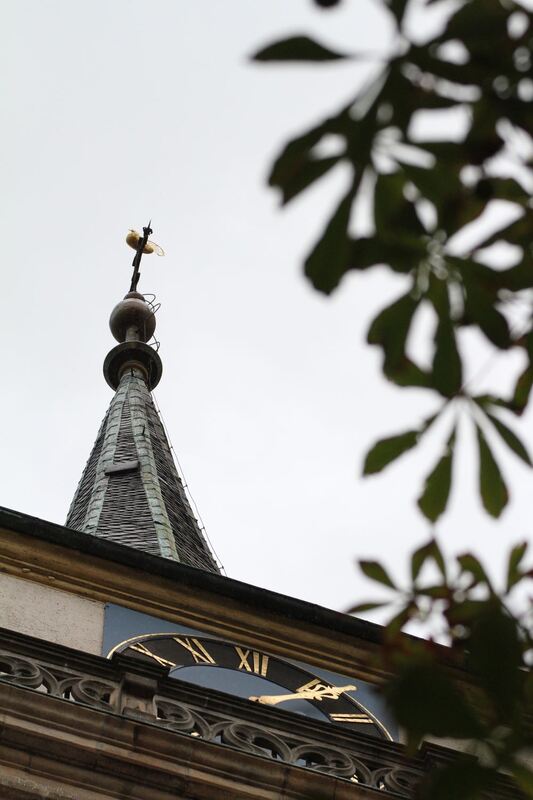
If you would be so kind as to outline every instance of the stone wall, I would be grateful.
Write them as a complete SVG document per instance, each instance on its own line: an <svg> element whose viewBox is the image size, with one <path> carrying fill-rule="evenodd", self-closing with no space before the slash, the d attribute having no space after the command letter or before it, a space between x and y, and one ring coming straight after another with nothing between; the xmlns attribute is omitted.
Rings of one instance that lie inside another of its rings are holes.
<svg viewBox="0 0 533 800"><path fill-rule="evenodd" d="M101 655L104 615L104 604L51 587L5 574L0 574L0 626L21 633L97 655Z"/></svg>

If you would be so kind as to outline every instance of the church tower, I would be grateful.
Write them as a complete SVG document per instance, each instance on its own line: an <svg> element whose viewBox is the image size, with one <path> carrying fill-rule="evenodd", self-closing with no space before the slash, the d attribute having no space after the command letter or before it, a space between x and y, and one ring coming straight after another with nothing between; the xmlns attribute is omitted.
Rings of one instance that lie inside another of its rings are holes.
<svg viewBox="0 0 533 800"><path fill-rule="evenodd" d="M191 510L151 393L162 375L161 359L149 342L155 331L155 308L138 290L141 256L155 251L150 226L127 238L136 251L131 289L111 313L111 330L118 343L104 359L104 377L114 393L72 501L65 527L31 517L22 512L0 508L0 796L4 800L315 800L364 800L412 798L425 769L448 762L451 751L426 742L416 756L406 756L399 730L376 689L386 677L375 656L381 642L380 626L223 576ZM497 800L512 797L504 779L491 796Z"/></svg>

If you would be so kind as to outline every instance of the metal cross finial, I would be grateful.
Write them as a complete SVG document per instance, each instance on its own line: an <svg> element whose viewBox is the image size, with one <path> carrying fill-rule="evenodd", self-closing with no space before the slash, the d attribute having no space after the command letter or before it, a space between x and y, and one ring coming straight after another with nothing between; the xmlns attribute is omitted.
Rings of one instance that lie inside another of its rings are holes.
<svg viewBox="0 0 533 800"><path fill-rule="evenodd" d="M134 268L129 292L136 292L140 274L140 264L144 249L146 247L149 237L153 232L151 228L151 219L147 226L143 228L143 236L139 238L137 245L136 252L132 264Z"/></svg>

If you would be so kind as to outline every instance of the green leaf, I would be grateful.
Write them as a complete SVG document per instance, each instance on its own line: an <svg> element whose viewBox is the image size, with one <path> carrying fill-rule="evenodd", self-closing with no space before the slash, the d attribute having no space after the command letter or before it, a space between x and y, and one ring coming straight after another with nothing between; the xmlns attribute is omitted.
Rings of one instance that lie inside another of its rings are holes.
<svg viewBox="0 0 533 800"><path fill-rule="evenodd" d="M295 36L276 42L261 49L252 57L254 61L266 62L269 61L308 61L317 62L339 60L349 58L348 55L334 51L324 46L305 35Z"/></svg>
<svg viewBox="0 0 533 800"><path fill-rule="evenodd" d="M386 360L383 366L383 371L386 377L397 385L404 387L418 387L433 388L431 375L422 369L408 358L404 356L398 361L394 361Z"/></svg>
<svg viewBox="0 0 533 800"><path fill-rule="evenodd" d="M323 122L289 141L273 164L269 178L269 185L281 188L284 193L289 193L292 184L301 180L300 173L308 168L309 163L313 160L312 153L313 148L327 135L336 134L346 139L354 125L345 107L337 116L324 120Z"/></svg>
<svg viewBox="0 0 533 800"><path fill-rule="evenodd" d="M397 589L384 567L379 562L373 561L361 560L359 562L359 566L364 575L373 580L390 588Z"/></svg>
<svg viewBox="0 0 533 800"><path fill-rule="evenodd" d="M486 199L496 200L495 199L507 200L521 204L526 204L529 199L529 195L518 181L512 178L485 177L476 184L475 191L478 196L482 196Z"/></svg>
<svg viewBox="0 0 533 800"><path fill-rule="evenodd" d="M533 798L533 772L521 763L515 762L512 768L513 777L520 788L525 793L526 797Z"/></svg>
<svg viewBox="0 0 533 800"><path fill-rule="evenodd" d="M331 293L337 286L340 280L350 266L349 260L351 249L351 244L348 234L348 228L353 202L360 182L357 180L343 199L328 223L324 232L305 262L305 274L311 281L316 289L327 294Z"/></svg>
<svg viewBox="0 0 533 800"><path fill-rule="evenodd" d="M532 387L533 387L533 369L528 365L518 378L515 386L513 398L510 403L510 407L519 415L523 413L528 403Z"/></svg>
<svg viewBox="0 0 533 800"><path fill-rule="evenodd" d="M421 570L427 560L432 559L435 563L444 579L446 579L446 567L443 555L435 539L432 539L426 544L414 551L411 557L411 575L413 583L417 580Z"/></svg>
<svg viewBox="0 0 533 800"><path fill-rule="evenodd" d="M522 291L533 287L533 260L531 250L525 250L521 261L512 267L499 271L502 287L514 292Z"/></svg>
<svg viewBox="0 0 533 800"><path fill-rule="evenodd" d="M394 640L402 630L405 625L416 615L418 609L415 603L410 600L404 607L387 622L385 629L385 637L390 641Z"/></svg>
<svg viewBox="0 0 533 800"><path fill-rule="evenodd" d="M506 319L495 306L497 296L485 290L478 282L463 272L463 278L466 288L465 309L467 321L471 321L478 325L480 329L495 346L501 349L507 349L511 344L510 330Z"/></svg>
<svg viewBox="0 0 533 800"><path fill-rule="evenodd" d="M439 320L435 335L435 351L433 361L433 382L436 389L444 396L449 398L454 396L460 391L462 384L462 361L457 346L454 326L449 316L442 316Z"/></svg>
<svg viewBox="0 0 533 800"><path fill-rule="evenodd" d="M507 582L506 591L509 592L522 578L524 574L520 569L520 565L524 557L528 547L528 542L524 542L512 548L509 558L507 574Z"/></svg>
<svg viewBox="0 0 533 800"><path fill-rule="evenodd" d="M482 730L482 726L463 696L445 670L429 658L422 661L411 659L403 666L398 667L392 680L385 686L384 694L397 722L407 730L413 745L424 736L429 735L466 739L478 736Z"/></svg>
<svg viewBox="0 0 533 800"><path fill-rule="evenodd" d="M524 703L525 701L524 712L530 716L533 706L533 673L530 669L525 676L524 689Z"/></svg>
<svg viewBox="0 0 533 800"><path fill-rule="evenodd" d="M388 240L393 240L397 238L414 238L427 234L418 216L413 203L405 198L404 191L406 183L405 175L401 169L394 173L378 175L374 193L374 219L378 237Z"/></svg>
<svg viewBox="0 0 533 800"><path fill-rule="evenodd" d="M439 417L442 412L446 407L445 403L436 413L432 414L424 420L420 428L420 434L425 433L431 426L435 420Z"/></svg>
<svg viewBox="0 0 533 800"><path fill-rule="evenodd" d="M492 599L485 603L480 615L471 624L471 633L467 643L469 667L474 670L494 706L505 721L510 721L518 710L522 699L522 648L515 619L505 612L499 601Z"/></svg>
<svg viewBox="0 0 533 800"><path fill-rule="evenodd" d="M360 237L351 241L351 247L350 260L351 268L357 270L364 270L371 266L384 263L384 255L381 249L379 240L373 237Z"/></svg>
<svg viewBox="0 0 533 800"><path fill-rule="evenodd" d="M486 71L481 68L480 65L470 62L466 64L458 64L443 60L439 58L425 45L412 45L408 53L408 59L423 71L439 78L461 85L478 85L479 81L485 77Z"/></svg>
<svg viewBox="0 0 533 800"><path fill-rule="evenodd" d="M499 418L490 413L486 412L486 415L490 420L500 435L503 440L513 452L529 466L533 466L529 455L525 446L512 430L507 427Z"/></svg>
<svg viewBox="0 0 533 800"><path fill-rule="evenodd" d="M328 172L331 168L339 163L342 157L340 156L334 156L322 159L310 159L301 163L298 172L295 171L290 181L286 181L282 189L282 204L286 204L313 183Z"/></svg>
<svg viewBox="0 0 533 800"><path fill-rule="evenodd" d="M405 73L405 63L403 57L396 57L389 61L386 68L386 80L381 76L382 87L378 97L378 109L384 107L389 109L391 114L388 124L401 132L404 136L405 141L409 143L409 131L413 116L419 111L425 109L447 109L456 105L455 101L438 95L431 87L424 87L411 81ZM389 154L397 161L401 161L402 152L393 147L394 152L388 147ZM419 147L417 142L415 147Z"/></svg>
<svg viewBox="0 0 533 800"><path fill-rule="evenodd" d="M408 0L385 0L386 5L392 13L396 20L398 24L400 24L404 16Z"/></svg>
<svg viewBox="0 0 533 800"><path fill-rule="evenodd" d="M508 16L508 12L501 3L491 3L490 10L482 4L487 13L480 13L480 3L467 0L449 19L445 29L439 38L444 41L457 38L468 45L473 51L488 49L492 54L494 45L502 46L506 36L506 24Z"/></svg>
<svg viewBox="0 0 533 800"><path fill-rule="evenodd" d="M417 267L419 263L427 258L427 250L426 241L418 237L414 238L409 237L395 238L393 242L375 237L366 239L362 237L353 241L352 265L354 269L359 269L359 262L367 260L374 264L387 264L395 272L411 272Z"/></svg>
<svg viewBox="0 0 533 800"><path fill-rule="evenodd" d="M480 427L476 423L476 428L479 453L479 486L481 499L484 507L489 514L494 517L499 517L501 513L507 504L509 499L508 491L499 467Z"/></svg>
<svg viewBox="0 0 533 800"><path fill-rule="evenodd" d="M483 394L481 395L471 395L470 397L485 413L492 406L509 410L509 402L498 396L491 394Z"/></svg>
<svg viewBox="0 0 533 800"><path fill-rule="evenodd" d="M448 765L431 770L424 779L419 789L419 800L479 800L489 788L498 782L498 772L494 769L482 766L472 758L462 760L462 756L457 756L457 761Z"/></svg>
<svg viewBox="0 0 533 800"><path fill-rule="evenodd" d="M417 595L429 597L433 599L443 599L450 600L452 593L448 586L444 585L433 585L435 586L417 587Z"/></svg>
<svg viewBox="0 0 533 800"><path fill-rule="evenodd" d="M383 372L388 379L401 386L421 386L428 387L432 386L431 376L415 364L405 353L406 342L413 316L420 302L408 292L378 314L371 324L366 340L371 344L380 345L384 351Z"/></svg>
<svg viewBox="0 0 533 800"><path fill-rule="evenodd" d="M463 573L469 573L473 578L476 585L481 584L485 584L491 589L491 584L489 578L480 562L473 554L466 553L457 557L457 561L460 566Z"/></svg>
<svg viewBox="0 0 533 800"><path fill-rule="evenodd" d="M531 226L533 214L530 208L523 215L501 228L492 233L477 246L480 248L486 248L498 241L504 240L525 248L529 247L531 236Z"/></svg>
<svg viewBox="0 0 533 800"><path fill-rule="evenodd" d="M498 292L503 288L509 288L507 284L508 271L502 270L496 270L474 259L446 256L447 266L455 271L463 282L466 293L465 303L466 302L469 321L478 324L491 339L490 327L496 327L498 323L487 318L496 310L495 306L498 301ZM505 318L501 324L506 328L500 337L506 341L498 342L498 330L493 334L496 346L508 346L509 334Z"/></svg>
<svg viewBox="0 0 533 800"><path fill-rule="evenodd" d="M448 236L457 233L470 223L479 218L486 208L488 201L479 197L470 189L463 187L450 197L448 202L442 204L437 209L439 225L448 231Z"/></svg>
<svg viewBox="0 0 533 800"><path fill-rule="evenodd" d="M352 269L361 270L377 264L388 264L395 272L406 273L411 272L421 260L427 258L427 249L425 243L418 239L398 238L393 243L374 237L360 237L352 240L350 258L350 265Z"/></svg>
<svg viewBox="0 0 533 800"><path fill-rule="evenodd" d="M413 298L412 293L408 292L378 314L371 324L367 337L368 343L379 345L383 348L387 364L394 366L405 357L405 345L414 313L418 307L420 300Z"/></svg>
<svg viewBox="0 0 533 800"><path fill-rule="evenodd" d="M450 493L452 476L452 466L454 450L456 430L454 426L453 431L446 444L446 450L430 474L427 476L422 494L417 502L420 509L426 518L433 522L437 520L445 510L447 505Z"/></svg>
<svg viewBox="0 0 533 800"><path fill-rule="evenodd" d="M482 101L474 107L473 121L468 136L462 144L466 159L473 165L482 165L488 160L496 156L500 150L504 148L505 143L498 133L495 125L491 124L497 120L490 119L491 114L486 103ZM483 202L483 197L478 198Z"/></svg>
<svg viewBox="0 0 533 800"><path fill-rule="evenodd" d="M348 609L345 613L350 614L355 614L377 609L388 605L388 603L382 602L370 602L358 604Z"/></svg>
<svg viewBox="0 0 533 800"><path fill-rule="evenodd" d="M457 625L468 626L478 617L486 601L474 600L465 600L449 607L444 613L450 627Z"/></svg>
<svg viewBox="0 0 533 800"><path fill-rule="evenodd" d="M377 473L381 471L388 465L417 444L420 434L416 429L402 434L380 440L371 448L366 457L363 469L363 475L369 475Z"/></svg>
<svg viewBox="0 0 533 800"><path fill-rule="evenodd" d="M446 140L430 140L420 142L419 145L424 150L435 156L437 163L448 167L452 166L454 174L464 165L464 157L459 143Z"/></svg>
<svg viewBox="0 0 533 800"><path fill-rule="evenodd" d="M430 168L426 168L401 162L402 168L408 178L416 187L423 197L427 198L438 207L450 202L457 202L457 198L464 190L459 177L460 170L452 168L449 164L437 162Z"/></svg>

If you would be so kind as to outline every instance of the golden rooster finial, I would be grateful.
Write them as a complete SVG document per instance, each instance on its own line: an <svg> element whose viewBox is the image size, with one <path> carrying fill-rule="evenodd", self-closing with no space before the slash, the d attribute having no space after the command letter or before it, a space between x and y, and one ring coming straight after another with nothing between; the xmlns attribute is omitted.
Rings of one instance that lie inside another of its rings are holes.
<svg viewBox="0 0 533 800"><path fill-rule="evenodd" d="M126 242L132 249L137 250L140 241L143 237L140 233L133 229L130 229L126 237ZM142 252L145 254L151 254L155 252L158 256L164 256L165 254L163 248L153 241L149 240L145 245Z"/></svg>
<svg viewBox="0 0 533 800"><path fill-rule="evenodd" d="M151 224L151 219L147 227L143 227L143 236L131 228L126 237L126 241L129 246L133 248L136 252L132 265L134 269L130 287L130 292L136 291L138 282L140 277L140 273L139 269L141 260L143 254L150 254L155 253L160 256L164 255L163 249L153 241L149 241L149 237L152 233Z"/></svg>

